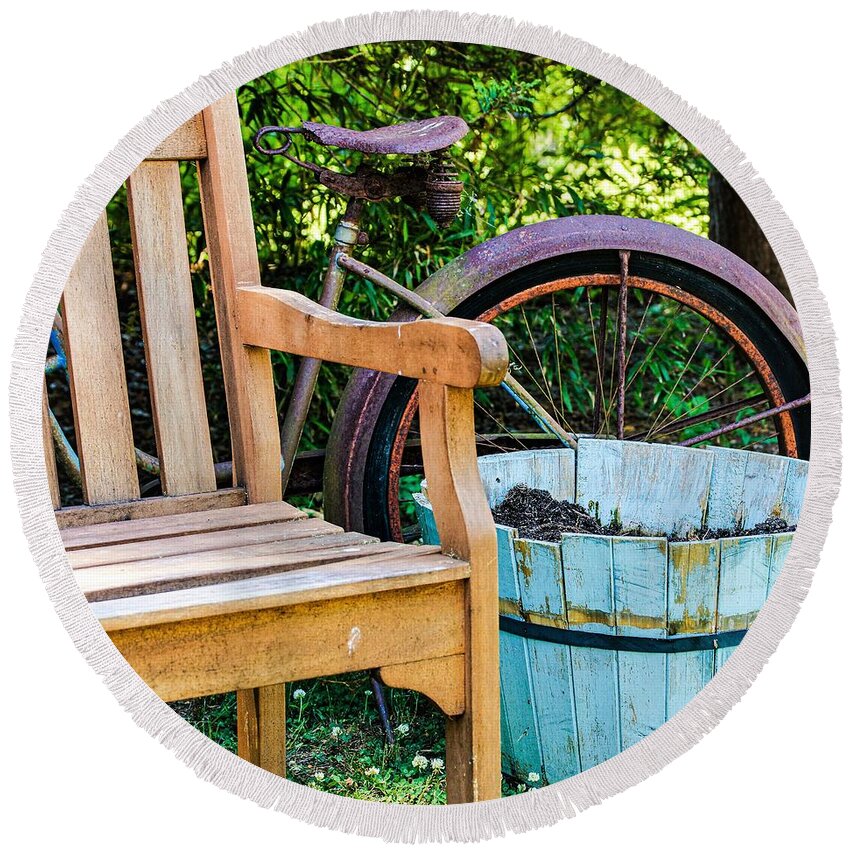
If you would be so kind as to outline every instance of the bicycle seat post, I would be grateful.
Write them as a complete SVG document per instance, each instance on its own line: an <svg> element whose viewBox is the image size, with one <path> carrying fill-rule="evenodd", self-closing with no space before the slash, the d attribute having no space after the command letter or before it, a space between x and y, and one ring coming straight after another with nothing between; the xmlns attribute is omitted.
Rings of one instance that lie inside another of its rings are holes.
<svg viewBox="0 0 850 850"><path fill-rule="evenodd" d="M303 358L300 363L293 386L287 414L281 426L282 484L285 491L306 421L321 365L320 359ZM357 197L349 199L344 213L336 226L325 272L319 303L329 309L335 309L341 294L346 271L336 262L341 254L351 255L358 244L363 244L360 226L365 201Z"/></svg>

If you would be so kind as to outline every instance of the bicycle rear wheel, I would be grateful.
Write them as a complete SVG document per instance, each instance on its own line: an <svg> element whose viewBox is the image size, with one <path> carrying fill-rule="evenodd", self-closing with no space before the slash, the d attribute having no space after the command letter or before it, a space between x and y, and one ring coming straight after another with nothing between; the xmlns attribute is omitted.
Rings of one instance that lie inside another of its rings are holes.
<svg viewBox="0 0 850 850"><path fill-rule="evenodd" d="M810 428L806 404L737 426L763 413L806 398L809 376L801 354L763 306L724 277L723 267L713 272L659 252L606 250L557 254L495 278L460 300L450 314L492 322L503 330L510 346L513 374L557 422L570 432L676 443L693 441L727 428L711 442L808 457ZM410 516L405 499L421 475L417 452L415 381L361 371L353 375L339 410L329 444L325 480L325 514L331 521L384 538L402 539ZM480 453L557 444L500 388L476 391L476 423ZM622 395L624 411L618 420L617 407Z"/></svg>

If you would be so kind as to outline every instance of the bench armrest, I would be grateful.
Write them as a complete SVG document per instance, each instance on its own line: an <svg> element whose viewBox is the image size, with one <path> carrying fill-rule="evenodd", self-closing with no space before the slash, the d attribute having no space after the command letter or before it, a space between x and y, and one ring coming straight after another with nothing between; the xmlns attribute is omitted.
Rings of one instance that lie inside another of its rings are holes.
<svg viewBox="0 0 850 850"><path fill-rule="evenodd" d="M243 285L237 289L237 323L242 344L283 351L302 356L395 374L445 385L463 388L498 385L504 378L508 364L507 346L501 331L488 324L449 317L402 323L365 321L349 317L324 307L295 292L259 286Z"/></svg>

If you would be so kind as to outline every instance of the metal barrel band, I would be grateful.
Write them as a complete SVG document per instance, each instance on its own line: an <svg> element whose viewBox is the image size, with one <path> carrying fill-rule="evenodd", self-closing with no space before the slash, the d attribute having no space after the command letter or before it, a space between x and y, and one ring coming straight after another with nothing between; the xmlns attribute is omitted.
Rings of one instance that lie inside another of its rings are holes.
<svg viewBox="0 0 850 850"><path fill-rule="evenodd" d="M746 633L746 629L680 637L654 638L606 634L563 629L515 619L504 615L500 615L500 630L515 635L529 639L565 645L630 652L653 653L673 653L712 650L738 646Z"/></svg>

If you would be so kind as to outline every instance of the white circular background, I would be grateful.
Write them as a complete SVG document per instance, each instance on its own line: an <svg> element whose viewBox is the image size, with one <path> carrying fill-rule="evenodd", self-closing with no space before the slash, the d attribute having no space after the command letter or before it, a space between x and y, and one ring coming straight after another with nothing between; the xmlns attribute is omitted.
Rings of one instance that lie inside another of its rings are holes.
<svg viewBox="0 0 850 850"><path fill-rule="evenodd" d="M59 616L79 649L137 721L206 778L232 792L306 820L339 829L408 840L424 837L470 839L551 823L642 780L693 745L739 699L791 623L806 592L824 538L838 484L838 411L837 368L830 322L807 255L790 221L724 133L645 73L582 42L538 27L516 25L502 18L430 13L412 13L359 18L319 26L243 55L200 80L156 110L123 139L79 191L50 240L35 282L29 291L15 348L11 379L12 455L20 508L31 550ZM573 65L616 85L658 113L700 148L745 199L773 245L788 278L801 316L812 378L814 429L809 491L792 552L774 590L743 644L697 699L639 745L577 777L525 795L473 806L431 808L393 807L338 798L273 777L227 753L190 728L153 695L125 663L95 621L70 574L54 522L41 463L40 397L43 356L52 315L70 266L96 216L133 168L158 142L207 103L264 72L311 55L352 44L403 38L480 42L531 52ZM722 776L718 776L719 796L706 804L706 829L722 810ZM96 803L86 814L96 818ZM61 723L61 701L55 714Z"/></svg>

